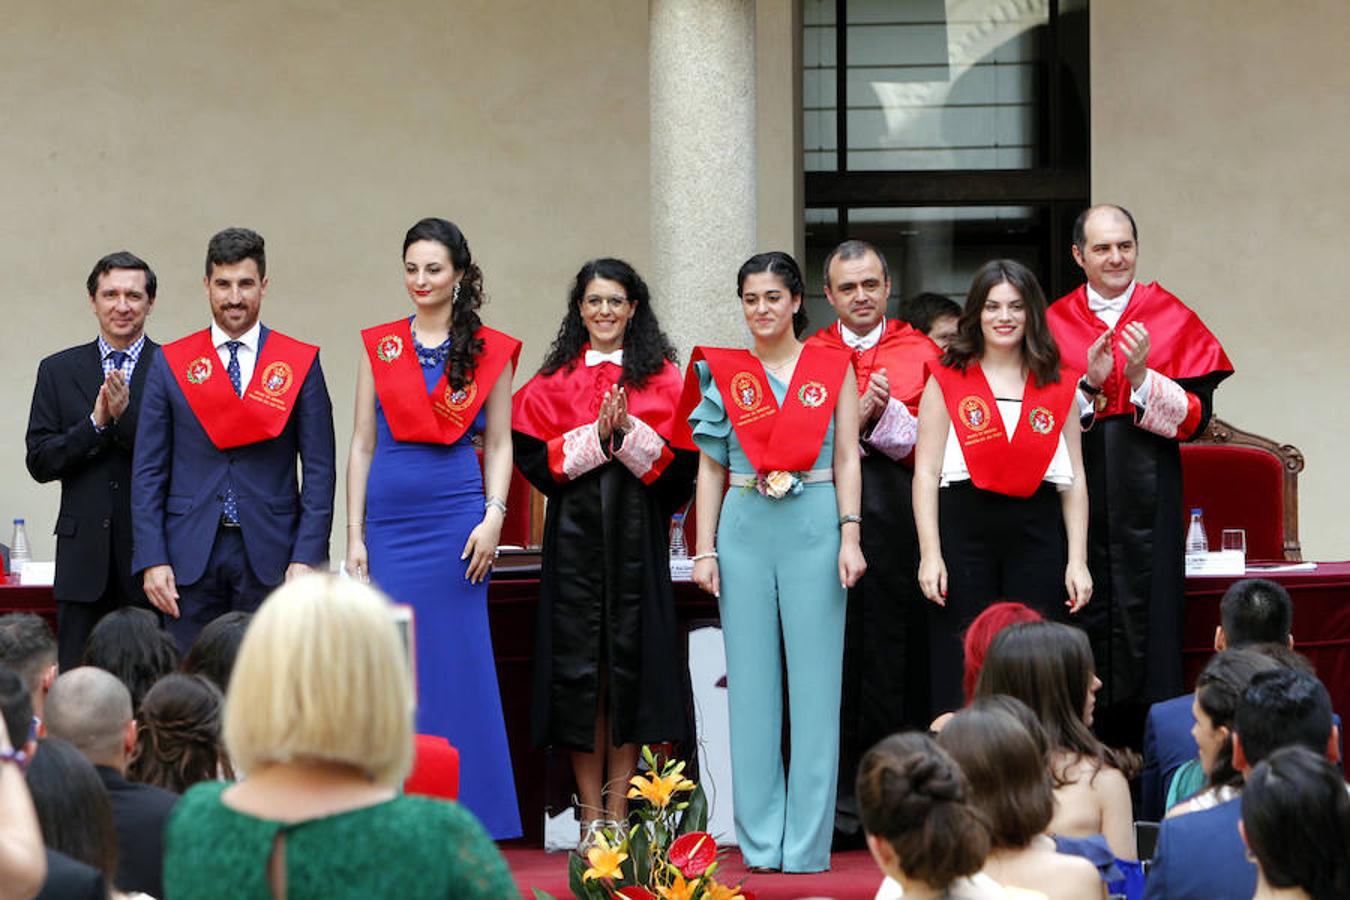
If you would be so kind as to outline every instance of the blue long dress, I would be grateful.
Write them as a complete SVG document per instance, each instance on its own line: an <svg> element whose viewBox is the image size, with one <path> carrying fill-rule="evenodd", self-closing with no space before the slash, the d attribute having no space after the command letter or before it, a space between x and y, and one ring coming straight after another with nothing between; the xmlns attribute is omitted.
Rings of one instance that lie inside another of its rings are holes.
<svg viewBox="0 0 1350 900"><path fill-rule="evenodd" d="M473 812L495 840L519 837L522 832L487 615L487 581L472 586L466 579L467 561L459 558L469 534L482 519L485 505L481 472L471 439L485 428L485 412L481 409L468 432L453 445L396 441L377 398L376 405L376 445L367 484L365 534L372 581L395 600L414 609L418 699L417 731L446 737L460 754L460 802ZM442 375L448 342L430 352L417 347L428 392Z"/></svg>

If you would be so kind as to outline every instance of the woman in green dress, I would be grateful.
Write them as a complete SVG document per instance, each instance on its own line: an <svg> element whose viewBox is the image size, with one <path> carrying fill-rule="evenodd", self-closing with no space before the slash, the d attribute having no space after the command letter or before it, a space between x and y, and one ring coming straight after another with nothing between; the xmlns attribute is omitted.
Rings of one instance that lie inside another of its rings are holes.
<svg viewBox="0 0 1350 900"><path fill-rule="evenodd" d="M386 602L375 590L356 581L313 574L285 584L262 605L243 641L227 698L224 731L231 758L248 777L238 784L202 783L190 789L176 807L165 837L164 884L167 898L377 897L422 898L497 898L519 895L502 856L473 815L458 804L398 793L411 762L413 702L406 656Z"/></svg>

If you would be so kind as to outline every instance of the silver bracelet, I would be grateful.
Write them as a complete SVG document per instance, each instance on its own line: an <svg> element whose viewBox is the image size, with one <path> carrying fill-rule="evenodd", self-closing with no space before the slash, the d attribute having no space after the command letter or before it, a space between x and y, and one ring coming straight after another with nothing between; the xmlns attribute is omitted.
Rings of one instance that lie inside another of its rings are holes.
<svg viewBox="0 0 1350 900"><path fill-rule="evenodd" d="M504 517L507 513L507 506L504 500L494 495L489 495L485 500L485 510L495 507L500 510Z"/></svg>
<svg viewBox="0 0 1350 900"><path fill-rule="evenodd" d="M715 551L698 554L690 558L693 563L703 559L716 559L719 554Z"/></svg>
<svg viewBox="0 0 1350 900"><path fill-rule="evenodd" d="M861 525L862 519L860 515L849 514L847 515L840 516L838 521L841 528L845 525L851 523Z"/></svg>

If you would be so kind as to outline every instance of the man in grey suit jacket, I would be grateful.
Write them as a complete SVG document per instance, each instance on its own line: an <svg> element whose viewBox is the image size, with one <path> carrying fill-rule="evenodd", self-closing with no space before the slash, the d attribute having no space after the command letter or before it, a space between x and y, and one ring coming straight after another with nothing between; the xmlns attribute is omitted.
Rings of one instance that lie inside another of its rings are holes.
<svg viewBox="0 0 1350 900"><path fill-rule="evenodd" d="M145 321L154 307L157 279L148 264L126 250L106 255L95 264L86 284L90 305L100 326L97 339L48 356L39 366L26 437L28 471L38 482L61 481L61 504L54 531L57 537L55 596L58 606L59 665L62 670L77 667L90 631L105 613L128 604L148 606L145 595L131 571L132 534L130 512L131 463L144 377L159 347L144 334Z"/></svg>

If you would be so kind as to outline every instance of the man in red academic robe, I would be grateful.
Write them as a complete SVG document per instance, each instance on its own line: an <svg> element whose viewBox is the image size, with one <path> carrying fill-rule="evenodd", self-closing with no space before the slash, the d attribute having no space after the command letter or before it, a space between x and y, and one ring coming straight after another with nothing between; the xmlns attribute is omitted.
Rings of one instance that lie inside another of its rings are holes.
<svg viewBox="0 0 1350 900"><path fill-rule="evenodd" d="M1104 684L1097 701L1097 726L1108 743L1140 745L1143 718L1149 703L1182 693L1181 639L1184 592L1184 517L1179 443L1201 435L1211 415L1213 390L1234 371L1220 344L1192 310L1157 284L1135 282L1138 240L1133 216L1119 206L1101 205L1085 210L1075 224L1072 252L1088 282L1050 306L1048 319L1066 365L1086 372L1079 384L1078 401L1084 427L1083 456L1090 498L1089 557L1095 596L1079 616L1092 641L1098 674Z"/></svg>
<svg viewBox="0 0 1350 900"><path fill-rule="evenodd" d="M860 422L862 446L862 548L869 565L866 573L848 594L841 713L841 737L836 829L843 836L861 838L854 781L861 756L873 743L898 730L926 727L931 718L927 673L925 608L916 582L917 542L911 504L912 452L917 436L917 406L924 385L924 364L939 357L938 345L906 323L885 316L891 285L887 263L876 247L851 239L834 248L825 262L825 292L839 319L813 336L810 341L851 351L860 393Z"/></svg>

